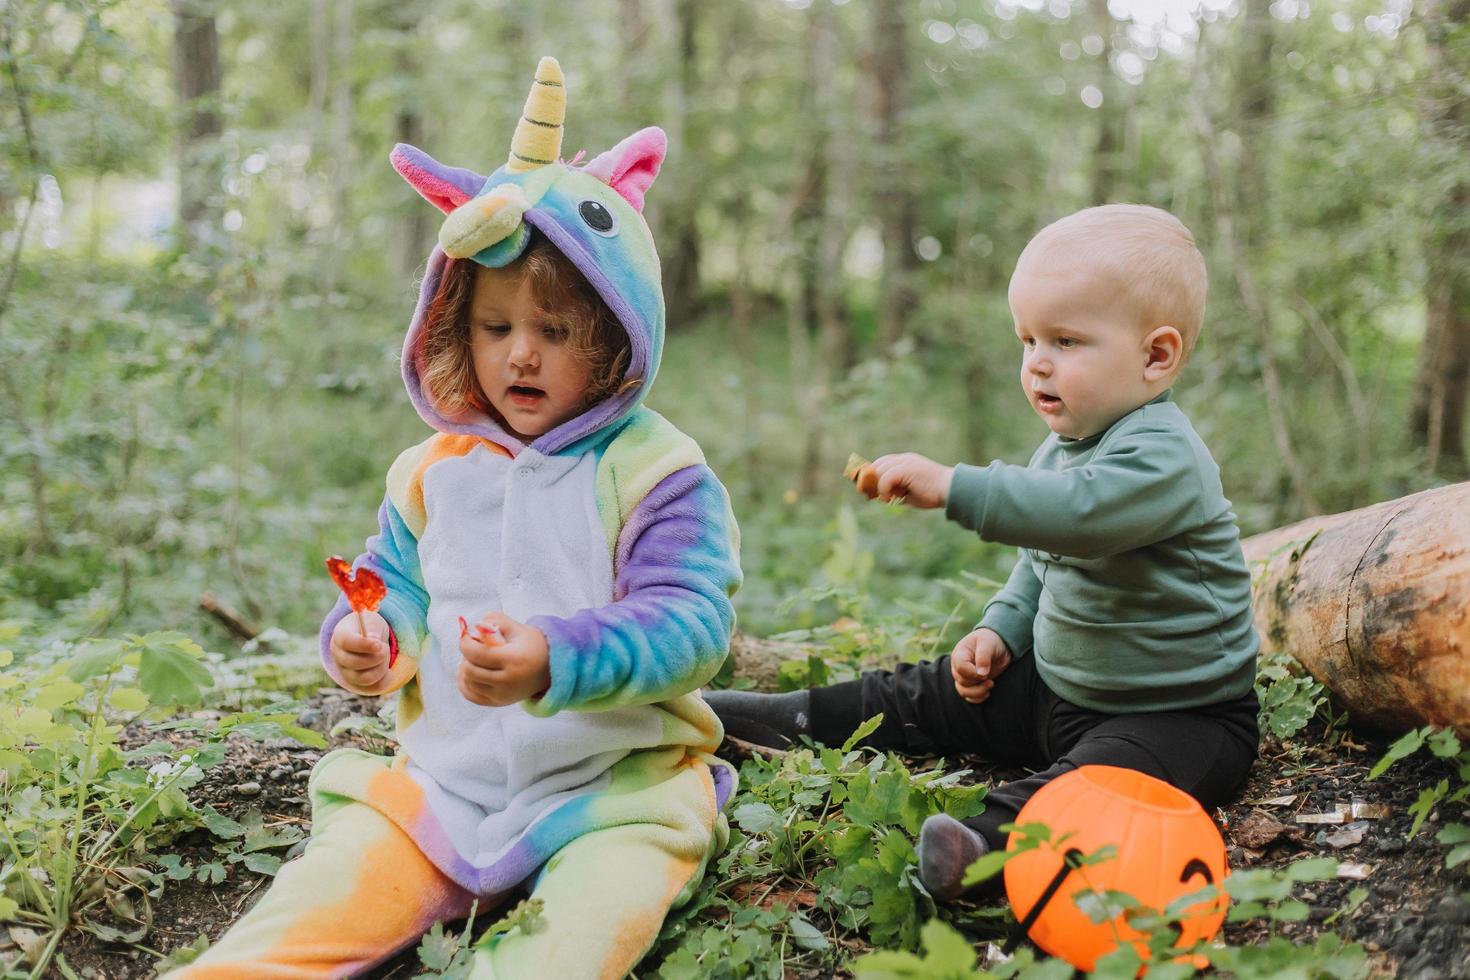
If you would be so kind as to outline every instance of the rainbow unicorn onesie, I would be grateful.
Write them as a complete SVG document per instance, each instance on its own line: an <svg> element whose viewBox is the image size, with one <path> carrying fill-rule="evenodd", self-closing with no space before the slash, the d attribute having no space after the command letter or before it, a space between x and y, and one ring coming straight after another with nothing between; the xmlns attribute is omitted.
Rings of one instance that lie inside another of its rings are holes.
<svg viewBox="0 0 1470 980"><path fill-rule="evenodd" d="M669 909L689 897L728 831L722 811L734 788L734 771L713 755L723 737L719 721L697 693L724 661L734 623L730 597L739 585L738 534L727 496L695 442L642 404L656 375L665 334L659 262L641 207L665 154L662 130L645 128L581 167L559 160L566 97L562 70L549 57L541 62L506 164L488 177L441 165L411 146L396 146L391 162L417 191L447 213L403 348L403 376L412 404L436 434L398 456L389 471L379 530L356 563L380 573L389 590L381 608L399 652L391 673L401 750L392 760L347 748L324 756L310 778L314 837L302 857L284 866L268 895L180 977L338 977L362 971L416 940L434 923L493 907L520 886L544 903L539 923L512 929L476 947L473 977L600 977L625 975L651 946ZM442 415L420 382L425 315L449 256L501 268L522 254L534 227L570 260L614 312L631 340L627 378L641 381L525 445L480 411ZM544 631L549 645L550 687L541 698L504 708L473 705L457 690L459 616L473 620L495 608ZM341 599L321 627L324 663L344 687L327 648L333 628L349 610Z"/></svg>

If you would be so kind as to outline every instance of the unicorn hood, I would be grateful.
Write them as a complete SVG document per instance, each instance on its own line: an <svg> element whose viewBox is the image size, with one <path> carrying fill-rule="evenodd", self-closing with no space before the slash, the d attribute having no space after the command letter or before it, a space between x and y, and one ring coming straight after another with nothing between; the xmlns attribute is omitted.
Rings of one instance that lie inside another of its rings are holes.
<svg viewBox="0 0 1470 980"><path fill-rule="evenodd" d="M533 440L541 454L579 453L596 447L617 431L648 394L660 361L665 329L660 267L652 236L642 214L644 196L658 172L666 150L666 134L657 127L644 128L580 167L560 159L566 100L564 77L555 58L541 59L505 164L486 177L468 169L442 165L418 148L398 143L390 157L393 166L423 197L447 214L429 261L403 350L402 371L410 399L423 420L438 431L488 438L515 453L526 447L491 415L474 410L444 415L421 383L424 322L448 258L468 259L494 269L515 261L526 249L533 229L544 235L578 270L613 312L630 338L630 359L624 378L641 381L635 388L601 402Z"/></svg>

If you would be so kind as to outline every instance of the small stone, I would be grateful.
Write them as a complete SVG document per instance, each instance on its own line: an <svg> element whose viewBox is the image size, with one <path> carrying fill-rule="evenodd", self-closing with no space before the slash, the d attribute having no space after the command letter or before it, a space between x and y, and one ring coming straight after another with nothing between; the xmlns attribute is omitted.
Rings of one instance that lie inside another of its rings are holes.
<svg viewBox="0 0 1470 980"><path fill-rule="evenodd" d="M289 861L301 855L305 850L310 841L309 837L298 841L289 848L284 857L284 861Z"/></svg>
<svg viewBox="0 0 1470 980"><path fill-rule="evenodd" d="M311 769L301 769L292 774L292 778L297 781L305 782L309 779L312 771Z"/></svg>
<svg viewBox="0 0 1470 980"><path fill-rule="evenodd" d="M259 796L262 792L262 785L258 782L251 781L242 783L236 785L233 790L236 795L244 797L252 797Z"/></svg>
<svg viewBox="0 0 1470 980"><path fill-rule="evenodd" d="M283 767L276 767L269 772L269 779L274 782L281 782L291 777L292 773L290 769Z"/></svg>
<svg viewBox="0 0 1470 980"><path fill-rule="evenodd" d="M303 710L297 717L297 723L304 727L314 727L321 723L322 719L322 711L318 708L310 707Z"/></svg>
<svg viewBox="0 0 1470 980"><path fill-rule="evenodd" d="M1389 837L1380 837L1375 840L1376 850L1381 854L1398 854L1403 852L1406 847L1405 843L1401 838Z"/></svg>

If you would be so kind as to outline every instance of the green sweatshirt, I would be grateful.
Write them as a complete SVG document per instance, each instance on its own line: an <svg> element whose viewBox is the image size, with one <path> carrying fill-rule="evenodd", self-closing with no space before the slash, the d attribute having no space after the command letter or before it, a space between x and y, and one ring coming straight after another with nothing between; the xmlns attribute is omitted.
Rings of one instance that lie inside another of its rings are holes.
<svg viewBox="0 0 1470 980"><path fill-rule="evenodd" d="M1107 712L1173 710L1241 697L1253 687L1258 643L1250 607L1250 580L1230 502L1223 495L1218 466L1168 390L1098 434L1081 440L1049 435L1025 468L996 461L985 467L956 466L945 515L991 541L1020 546L1020 557L1006 585L986 606L980 624L999 633L1016 658L1034 652L1038 673L1056 694L1077 705Z"/></svg>

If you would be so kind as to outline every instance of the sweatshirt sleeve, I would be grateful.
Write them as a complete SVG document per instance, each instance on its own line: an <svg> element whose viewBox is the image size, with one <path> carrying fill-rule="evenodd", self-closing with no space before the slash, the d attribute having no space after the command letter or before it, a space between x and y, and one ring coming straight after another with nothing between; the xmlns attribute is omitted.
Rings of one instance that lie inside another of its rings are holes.
<svg viewBox="0 0 1470 980"><path fill-rule="evenodd" d="M1162 425L1139 425L1109 441L1089 462L1063 470L1028 468L996 461L984 467L956 466L945 515L988 540L1081 559L1103 558L1169 538L1200 523L1197 513L1202 495L1199 465L1186 434Z"/></svg>
<svg viewBox="0 0 1470 980"><path fill-rule="evenodd" d="M529 623L545 632L550 648L550 687L540 700L523 702L529 713L546 716L564 709L597 710L668 700L701 687L715 675L728 652L735 617L730 598L741 583L738 533L725 489L706 465L695 465L677 471L655 486L634 510L618 540L619 571L614 586L614 602L566 617L534 616Z"/></svg>
<svg viewBox="0 0 1470 980"><path fill-rule="evenodd" d="M1005 585L986 605L977 628L985 627L993 630L1003 639L1014 658L1019 658L1029 653L1033 645L1033 624L1037 611L1041 585L1027 551L1020 549L1018 560Z"/></svg>
<svg viewBox="0 0 1470 980"><path fill-rule="evenodd" d="M378 610L391 627L399 652L392 674L391 687L377 694L387 694L400 688L416 674L418 653L428 632L427 625L428 597L421 574L416 538L391 500L385 497L379 511L379 533L366 541L367 551L353 562L354 570L364 567L371 569L383 579L387 592ZM352 612L345 597L339 594L336 603L324 621L320 635L322 660L328 673L337 684L354 693L364 694L345 682L330 654L330 640L337 623Z"/></svg>

